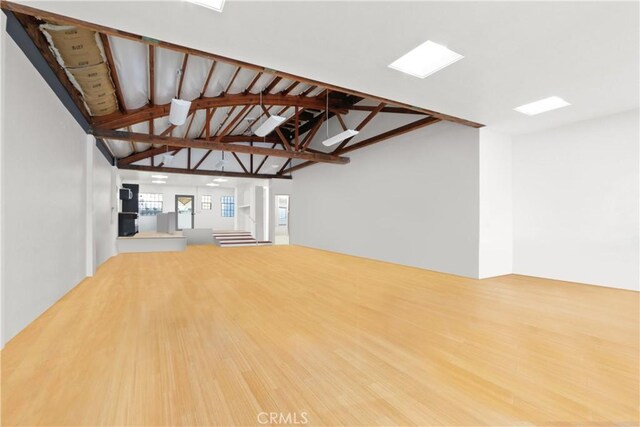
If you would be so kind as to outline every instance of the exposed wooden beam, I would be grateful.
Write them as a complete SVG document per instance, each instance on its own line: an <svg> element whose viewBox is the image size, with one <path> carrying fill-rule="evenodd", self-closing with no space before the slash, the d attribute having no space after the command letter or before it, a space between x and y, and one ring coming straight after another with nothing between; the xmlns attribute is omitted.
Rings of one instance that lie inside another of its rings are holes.
<svg viewBox="0 0 640 427"><path fill-rule="evenodd" d="M198 169L199 167L204 161L212 152L212 150L208 150L203 156L197 163L194 167L193 170Z"/></svg>
<svg viewBox="0 0 640 427"><path fill-rule="evenodd" d="M297 96L306 96L314 90L317 89L318 86L314 85L311 85L310 87L306 89L301 93Z"/></svg>
<svg viewBox="0 0 640 427"><path fill-rule="evenodd" d="M205 133L205 139L208 140L210 139L210 123L214 113L215 113L216 109L214 107L213 109L207 108L206 111L205 123L203 128L202 131L199 136L201 138Z"/></svg>
<svg viewBox="0 0 640 427"><path fill-rule="evenodd" d="M295 127L294 132L295 150L298 151L299 149L299 142L300 144L299 137L299 124L300 126L299 120L299 116L300 110L299 112L299 107L296 106L294 115L295 117Z"/></svg>
<svg viewBox="0 0 640 427"><path fill-rule="evenodd" d="M291 159L288 159L284 164L279 170L277 173L277 175L282 175L285 170L290 163L291 163Z"/></svg>
<svg viewBox="0 0 640 427"><path fill-rule="evenodd" d="M279 127L276 127L275 130L276 133L282 142L288 152L292 150L288 140L282 133L282 132ZM262 108L264 112L267 117L271 117L271 115L268 111L264 106L265 105L261 105Z"/></svg>
<svg viewBox="0 0 640 427"><path fill-rule="evenodd" d="M179 99L180 97L183 83L187 65L188 63L189 54L185 53L180 73L179 84L178 82L177 93Z"/></svg>
<svg viewBox="0 0 640 427"><path fill-rule="evenodd" d="M326 114L322 113L316 118L316 120L311 130L307 134L301 145L301 149L302 151L306 150L309 145L317 133L321 126L324 122L326 118Z"/></svg>
<svg viewBox="0 0 640 427"><path fill-rule="evenodd" d="M222 94L223 96L228 93L232 85L236 79L242 67L238 66L232 76L228 84Z"/></svg>
<svg viewBox="0 0 640 427"><path fill-rule="evenodd" d="M290 93L294 88L300 84L300 82L298 81L296 81L291 84L284 90L281 93L284 95L286 95Z"/></svg>
<svg viewBox="0 0 640 427"><path fill-rule="evenodd" d="M195 117L195 113L191 115L191 118L188 125L186 130L183 136L184 138L188 138L188 135L190 131L192 125Z"/></svg>
<svg viewBox="0 0 640 427"><path fill-rule="evenodd" d="M351 146L346 147L341 150L339 154L347 153L388 139L399 136L406 133L440 122L441 119L433 117L427 117L408 124L361 141Z"/></svg>
<svg viewBox="0 0 640 427"><path fill-rule="evenodd" d="M107 60L107 64L114 86L119 106L121 112L126 113L127 109L122 92L120 83L115 62L113 56L109 40L107 35L101 33L100 36L103 46L105 55Z"/></svg>
<svg viewBox="0 0 640 427"><path fill-rule="evenodd" d="M229 132L229 134L231 134L236 131L236 130L238 127L250 113L254 106L247 106L250 108L245 108L244 112L245 111L240 120L237 121L235 125Z"/></svg>
<svg viewBox="0 0 640 427"><path fill-rule="evenodd" d="M254 78L243 92L245 94L250 93L251 90L255 85L262 75L264 73L260 72L257 72Z"/></svg>
<svg viewBox="0 0 640 427"><path fill-rule="evenodd" d="M268 155L276 157L301 159L327 163L342 164L346 164L350 162L349 158L340 157L328 154L320 154L303 152L299 152L243 145L227 144L216 141L212 142L187 139L164 136L156 136L139 133L98 129L92 131L93 135L103 138L127 141L134 141L138 142L185 148L200 148L231 152L262 155Z"/></svg>
<svg viewBox="0 0 640 427"><path fill-rule="evenodd" d="M161 136L165 136L171 133L176 127L176 125L172 124L171 124L159 135Z"/></svg>
<svg viewBox="0 0 640 427"><path fill-rule="evenodd" d="M220 142L224 136L228 135L231 131L237 124L239 120L243 117L248 109L252 108L252 106L248 105L243 107L243 108L227 126L223 130L220 134L216 136L215 141L216 142ZM227 120L229 117L228 115Z"/></svg>
<svg viewBox="0 0 640 427"><path fill-rule="evenodd" d="M159 147L153 147L141 152L135 153L119 160L121 163L132 163L164 153L167 149L172 150L179 148L180 147L168 146L164 145ZM259 142L263 142L261 137L259 141L257 137L253 137L241 135L233 135L224 137L221 142L224 143L245 143L253 141ZM266 142L272 143L277 146L279 142L275 142L276 137L268 137ZM206 142L206 140L196 139L192 141Z"/></svg>
<svg viewBox="0 0 640 427"><path fill-rule="evenodd" d="M271 90L279 83L282 78L283 77L277 76L275 76L271 81L269 84L263 91L264 94L270 94Z"/></svg>
<svg viewBox="0 0 640 427"><path fill-rule="evenodd" d="M148 50L149 48L149 81L148 85L149 93L149 101L150 105L155 106L155 46L149 45Z"/></svg>
<svg viewBox="0 0 640 427"><path fill-rule="evenodd" d="M233 106L228 108L227 109L226 115L214 131L212 136L216 136L221 129L223 129L223 127L231 117L234 112L237 106Z"/></svg>
<svg viewBox="0 0 640 427"><path fill-rule="evenodd" d="M402 107L385 106L380 112L387 113L408 114L423 115L427 113L421 112ZM375 110L378 106L367 106L355 105L351 107L350 106L350 110L359 111L371 111Z"/></svg>
<svg viewBox="0 0 640 427"><path fill-rule="evenodd" d="M270 179L274 178L281 179L291 179L291 176L270 174L251 174L236 172L219 171L195 169L186 169L167 167L156 167L136 165L119 165L119 169L124 169L142 171L168 173L173 173L193 175L219 176L232 177L244 177L249 178Z"/></svg>
<svg viewBox="0 0 640 427"><path fill-rule="evenodd" d="M96 117L94 121L96 127L115 129L121 128L156 118L167 116L170 110L170 103L160 105L147 106L125 114L118 112L102 117ZM192 101L190 111L208 108L214 108L250 105L261 105L260 94L246 94L240 93L221 96L196 99ZM301 97L293 95L265 94L261 97L263 105L297 107L308 109L325 110L325 98L309 97ZM349 105L339 100L332 100L330 104L330 110L343 113L347 113Z"/></svg>
<svg viewBox="0 0 640 427"><path fill-rule="evenodd" d="M290 174L295 171L306 167L309 166L316 164L315 162L311 161L307 161L294 166L293 166L283 171L282 174L286 176L288 174Z"/></svg>
<svg viewBox="0 0 640 427"><path fill-rule="evenodd" d="M232 154L245 173L250 173L244 165L238 156L235 152L230 153Z"/></svg>
<svg viewBox="0 0 640 427"><path fill-rule="evenodd" d="M206 79L201 90L199 98L201 99L203 98L210 81L211 78L213 74L217 64L217 60L213 60L213 61L209 69L209 71Z"/></svg>
<svg viewBox="0 0 640 427"><path fill-rule="evenodd" d="M265 163L269 156L265 156L262 161L256 169L254 173L258 173L262 167ZM271 148L273 149L278 144L274 143Z"/></svg>
<svg viewBox="0 0 640 427"><path fill-rule="evenodd" d="M191 169L191 156L192 148L188 147L190 148L187 148L187 169Z"/></svg>
<svg viewBox="0 0 640 427"><path fill-rule="evenodd" d="M392 130L388 131L376 136L369 138L351 146L345 148L338 154L344 154L394 137L437 123L441 121L441 119L433 117L427 117ZM312 161L306 161L283 171L284 174L290 173L316 163Z"/></svg>
<svg viewBox="0 0 640 427"><path fill-rule="evenodd" d="M341 114L337 114L334 116L336 116L343 130L344 131L346 131L348 129L345 122L344 121Z"/></svg>
<svg viewBox="0 0 640 427"><path fill-rule="evenodd" d="M3 9L38 17L42 19L90 29L98 32L139 42L159 46L171 50L221 61L255 71L266 71L278 77L300 82L307 84L320 86L328 89L395 105L424 113L434 117L472 127L483 127L481 124L449 115L376 96L307 78L249 63L196 49L190 48L167 42L153 39L140 35L119 30L35 8L24 4L1 0L0 5Z"/></svg>
<svg viewBox="0 0 640 427"><path fill-rule="evenodd" d="M385 107L386 103L380 103L377 107L368 114L356 128L355 130L359 132ZM333 152L338 152L346 146L353 138L353 137L343 140Z"/></svg>

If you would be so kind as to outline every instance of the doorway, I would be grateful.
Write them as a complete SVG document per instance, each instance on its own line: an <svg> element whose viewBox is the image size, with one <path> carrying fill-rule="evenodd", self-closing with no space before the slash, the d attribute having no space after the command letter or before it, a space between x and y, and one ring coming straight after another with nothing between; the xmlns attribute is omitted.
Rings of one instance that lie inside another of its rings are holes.
<svg viewBox="0 0 640 427"><path fill-rule="evenodd" d="M190 229L194 229L194 218L195 212L194 208L195 202L193 195L176 195L175 198L176 226L176 230Z"/></svg>
<svg viewBox="0 0 640 427"><path fill-rule="evenodd" d="M278 245L289 245L289 228L290 206L290 195L275 195L276 215L276 223L274 239L274 243Z"/></svg>

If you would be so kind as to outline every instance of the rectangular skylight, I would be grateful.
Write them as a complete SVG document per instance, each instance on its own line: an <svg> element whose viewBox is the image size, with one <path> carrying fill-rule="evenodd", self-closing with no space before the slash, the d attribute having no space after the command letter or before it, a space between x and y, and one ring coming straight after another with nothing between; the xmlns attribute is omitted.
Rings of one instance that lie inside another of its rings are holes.
<svg viewBox="0 0 640 427"><path fill-rule="evenodd" d="M397 70L420 78L424 78L446 67L465 57L451 50L446 47L431 41L427 41L418 46L389 65L389 67Z"/></svg>
<svg viewBox="0 0 640 427"><path fill-rule="evenodd" d="M218 12L222 12L224 6L225 0L187 0L187 1L206 7L214 10Z"/></svg>
<svg viewBox="0 0 640 427"><path fill-rule="evenodd" d="M560 97L552 96L547 98L523 105L519 107L515 108L515 110L521 113L532 116L549 111L572 105Z"/></svg>

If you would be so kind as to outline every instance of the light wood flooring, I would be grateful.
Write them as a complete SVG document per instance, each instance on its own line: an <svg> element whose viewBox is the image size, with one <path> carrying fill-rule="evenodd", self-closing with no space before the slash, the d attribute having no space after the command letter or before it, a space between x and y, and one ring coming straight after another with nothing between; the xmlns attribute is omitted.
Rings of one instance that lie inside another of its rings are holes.
<svg viewBox="0 0 640 427"><path fill-rule="evenodd" d="M639 402L639 293L513 275L480 281L294 246L227 248L200 245L179 253L121 254L101 266L96 276L84 281L6 345L2 353L2 425L149 425L259 425L272 412L285 414L275 422L309 421L309 425L568 426L638 425Z"/></svg>

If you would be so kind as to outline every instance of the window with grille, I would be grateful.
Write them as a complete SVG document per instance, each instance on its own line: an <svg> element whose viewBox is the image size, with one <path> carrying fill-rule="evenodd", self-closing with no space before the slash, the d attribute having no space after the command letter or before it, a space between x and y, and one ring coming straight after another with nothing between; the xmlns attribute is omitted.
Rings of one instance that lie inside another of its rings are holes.
<svg viewBox="0 0 640 427"><path fill-rule="evenodd" d="M202 210L211 210L212 208L212 196L208 195L203 195L202 198L201 202L201 206Z"/></svg>
<svg viewBox="0 0 640 427"><path fill-rule="evenodd" d="M235 215L235 200L234 196L222 196L221 199L221 209L222 217L234 217Z"/></svg>
<svg viewBox="0 0 640 427"><path fill-rule="evenodd" d="M157 215L163 211L163 194L159 193L139 193L139 216L152 216Z"/></svg>

